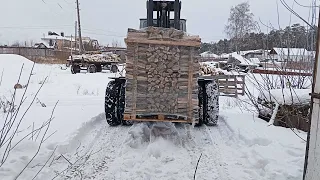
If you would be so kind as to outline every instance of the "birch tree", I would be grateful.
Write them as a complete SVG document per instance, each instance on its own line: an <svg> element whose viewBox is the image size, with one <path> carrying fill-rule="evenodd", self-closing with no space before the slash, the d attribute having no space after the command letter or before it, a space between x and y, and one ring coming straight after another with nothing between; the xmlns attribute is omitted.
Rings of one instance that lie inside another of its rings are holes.
<svg viewBox="0 0 320 180"><path fill-rule="evenodd" d="M255 30L257 23L254 19L253 20L254 14L250 12L250 6L248 2L243 2L234 7L231 8L230 13L230 17L228 18L228 22L226 26L225 27L225 31L227 35L231 38L236 40L235 41L236 51L238 52L240 47L239 47L241 39L243 39L245 35Z"/></svg>

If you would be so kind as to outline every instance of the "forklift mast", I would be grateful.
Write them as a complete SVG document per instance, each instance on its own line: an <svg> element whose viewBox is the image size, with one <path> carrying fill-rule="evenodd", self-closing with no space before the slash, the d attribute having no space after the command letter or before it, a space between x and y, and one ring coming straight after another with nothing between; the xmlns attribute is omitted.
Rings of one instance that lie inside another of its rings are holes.
<svg viewBox="0 0 320 180"><path fill-rule="evenodd" d="M180 19L181 7L181 3L179 0L171 1L158 1L148 0L147 3L147 26L161 27L166 28L174 28L180 30L181 30ZM171 12L174 12L173 15L174 16L171 20ZM154 12L156 12L156 19L154 19Z"/></svg>

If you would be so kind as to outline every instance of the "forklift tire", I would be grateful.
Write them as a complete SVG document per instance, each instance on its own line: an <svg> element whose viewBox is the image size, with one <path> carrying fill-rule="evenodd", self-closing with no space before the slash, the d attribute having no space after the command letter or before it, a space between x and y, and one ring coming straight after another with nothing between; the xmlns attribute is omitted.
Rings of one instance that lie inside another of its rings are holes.
<svg viewBox="0 0 320 180"><path fill-rule="evenodd" d="M97 65L96 68L96 72L102 72L102 66L101 65Z"/></svg>
<svg viewBox="0 0 320 180"><path fill-rule="evenodd" d="M110 81L107 86L105 96L105 112L107 123L111 126L116 126L121 125L121 121L118 116L119 113L118 108L119 86L116 84L119 84L115 81Z"/></svg>
<svg viewBox="0 0 320 180"><path fill-rule="evenodd" d="M80 73L81 69L79 65L72 65L70 69L71 69L71 73L74 74Z"/></svg>
<svg viewBox="0 0 320 180"><path fill-rule="evenodd" d="M96 73L97 69L95 65L94 64L90 64L92 65L89 65L87 69L88 73Z"/></svg>
<svg viewBox="0 0 320 180"><path fill-rule="evenodd" d="M196 125L196 126L200 126L204 124L210 126L216 126L218 121L219 107L219 96L217 83L215 81L211 81L204 84L199 83L199 90L198 94L199 102L199 121Z"/></svg>
<svg viewBox="0 0 320 180"><path fill-rule="evenodd" d="M209 126L216 126L218 122L219 114L219 97L218 86L216 82L215 81L209 82L211 83L206 84L207 104L206 110L207 108L207 110L205 118L204 123Z"/></svg>
<svg viewBox="0 0 320 180"><path fill-rule="evenodd" d="M203 92L204 94L202 86L200 84L198 87L198 91L199 107L199 118L198 123L195 124L196 127L198 127L202 126L204 121L203 120Z"/></svg>
<svg viewBox="0 0 320 180"><path fill-rule="evenodd" d="M125 104L125 90L126 84L124 80L122 83L121 81L120 87L120 91L118 107L118 116L122 123L122 125L126 126L130 126L134 123L131 121L124 120L124 116Z"/></svg>
<svg viewBox="0 0 320 180"><path fill-rule="evenodd" d="M117 73L118 69L117 65L111 65L111 73Z"/></svg>

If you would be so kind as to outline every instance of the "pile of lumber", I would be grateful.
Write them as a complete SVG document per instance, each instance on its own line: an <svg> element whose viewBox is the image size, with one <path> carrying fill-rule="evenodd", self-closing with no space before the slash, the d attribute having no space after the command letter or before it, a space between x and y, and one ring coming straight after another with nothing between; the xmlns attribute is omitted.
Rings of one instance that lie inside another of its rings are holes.
<svg viewBox="0 0 320 180"><path fill-rule="evenodd" d="M127 81L126 90L126 103L125 114L135 115L154 114L171 114L183 116L191 121L198 118L198 85L197 80L200 71L199 56L199 50L201 41L198 36L189 36L180 30L161 28L151 27L144 30L137 30L129 29L127 38L125 40L127 47L126 74Z"/></svg>
<svg viewBox="0 0 320 180"><path fill-rule="evenodd" d="M108 53L96 54L89 54L77 55L73 55L72 58L75 59L83 59L84 61L91 62L119 62L121 60L119 56L120 55L114 54L111 52Z"/></svg>

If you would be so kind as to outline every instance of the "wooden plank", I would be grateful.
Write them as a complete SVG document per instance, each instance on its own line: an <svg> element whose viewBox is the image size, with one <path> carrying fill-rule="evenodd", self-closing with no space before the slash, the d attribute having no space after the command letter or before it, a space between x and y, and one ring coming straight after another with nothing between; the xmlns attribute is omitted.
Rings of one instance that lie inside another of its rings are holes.
<svg viewBox="0 0 320 180"><path fill-rule="evenodd" d="M142 119L132 118L128 118L130 119L125 119L123 120L131 121L135 121L150 122L159 122L159 120L157 119ZM165 122L169 122L184 123L192 123L193 121L191 120L180 120L168 119L164 119L160 121ZM198 121L196 121L194 122L198 123Z"/></svg>
<svg viewBox="0 0 320 180"><path fill-rule="evenodd" d="M193 64L192 66L193 58L194 50L195 49L191 48L190 55L189 65L189 69L188 86L188 108L189 112L188 113L188 117L191 118L193 113L192 111L193 107L192 96L192 92L193 76Z"/></svg>
<svg viewBox="0 0 320 180"><path fill-rule="evenodd" d="M134 87L133 92L133 109L132 107L133 111L132 114L134 117L136 113L137 103L136 105L137 97L137 76L136 78L137 74L137 66L134 66L133 76L134 82L133 89ZM133 62L136 63L139 50L139 48L136 44L135 46L134 54L134 58Z"/></svg>
<svg viewBox="0 0 320 180"><path fill-rule="evenodd" d="M125 42L128 43L139 43L144 44L161 45L178 46L196 47L200 47L201 43L202 42L192 41L186 41L188 40L180 41L165 41L153 40L137 38L125 38Z"/></svg>

